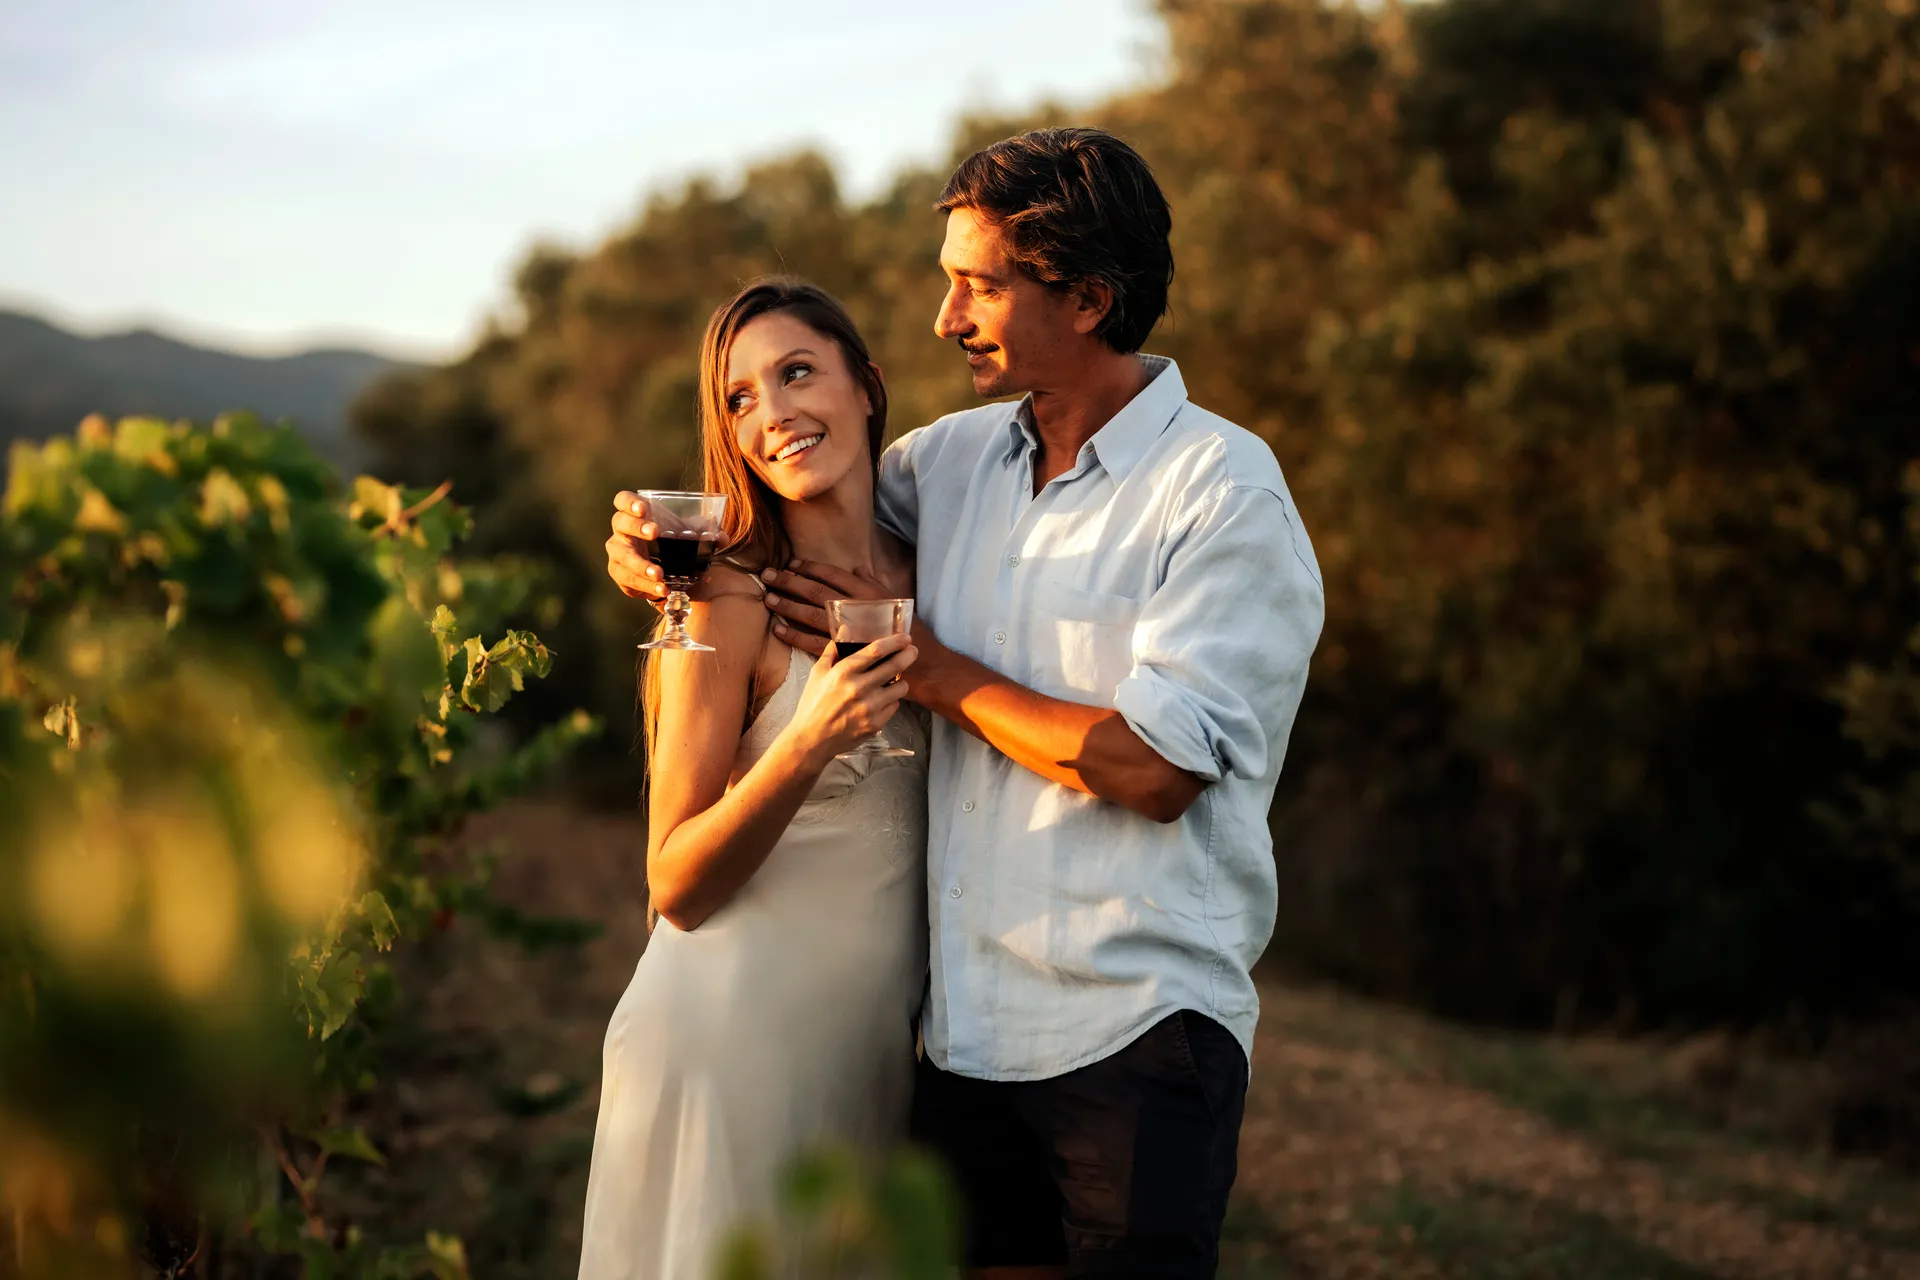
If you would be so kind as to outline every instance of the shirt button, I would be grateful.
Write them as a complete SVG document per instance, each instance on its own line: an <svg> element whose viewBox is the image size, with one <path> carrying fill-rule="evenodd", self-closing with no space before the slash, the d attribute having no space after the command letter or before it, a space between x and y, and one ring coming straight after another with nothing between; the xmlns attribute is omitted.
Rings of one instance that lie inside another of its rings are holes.
<svg viewBox="0 0 1920 1280"><path fill-rule="evenodd" d="M964 895L961 887L955 886L949 890L950 897L954 899L959 899Z"/></svg>
<svg viewBox="0 0 1920 1280"><path fill-rule="evenodd" d="M963 803L963 811L968 812L972 812L975 807L975 803L969 800Z"/></svg>
<svg viewBox="0 0 1920 1280"><path fill-rule="evenodd" d="M996 644L1004 644L1007 638L1005 631L995 632L994 639Z"/></svg>
<svg viewBox="0 0 1920 1280"><path fill-rule="evenodd" d="M1007 563L1011 566L1017 566L1020 562L1020 558L1019 554L1009 555Z"/></svg>

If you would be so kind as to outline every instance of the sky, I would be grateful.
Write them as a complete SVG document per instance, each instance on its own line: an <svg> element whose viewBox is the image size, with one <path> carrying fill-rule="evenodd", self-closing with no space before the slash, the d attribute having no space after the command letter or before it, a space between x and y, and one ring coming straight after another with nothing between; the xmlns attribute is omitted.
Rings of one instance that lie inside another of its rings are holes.
<svg viewBox="0 0 1920 1280"><path fill-rule="evenodd" d="M633 218L647 193L812 144L833 159L852 198L874 193L901 164L944 159L955 121L968 110L1022 108L1049 96L1078 104L1151 76L1159 62L1158 28L1144 0L807 0L518 0L0 0L0 306L31 310L88 333L146 323L180 336L266 354L343 341L424 359L456 355L505 299L511 267L539 239L586 247Z"/></svg>

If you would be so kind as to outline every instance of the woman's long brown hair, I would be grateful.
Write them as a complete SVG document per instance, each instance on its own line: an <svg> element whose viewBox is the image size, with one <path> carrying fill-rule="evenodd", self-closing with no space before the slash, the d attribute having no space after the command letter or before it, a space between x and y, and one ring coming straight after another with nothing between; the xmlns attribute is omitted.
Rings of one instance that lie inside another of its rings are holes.
<svg viewBox="0 0 1920 1280"><path fill-rule="evenodd" d="M785 312L836 343L849 371L865 391L871 407L867 423L870 465L876 475L888 415L885 385L852 318L834 297L811 283L792 276L766 276L750 282L711 315L700 348L698 401L703 471L702 490L727 496L720 554L750 573L787 562L793 554L776 493L751 469L739 445L727 403L727 374L732 344L746 324L770 313ZM651 773L659 708L660 670L656 651L645 651L640 681L643 736Z"/></svg>

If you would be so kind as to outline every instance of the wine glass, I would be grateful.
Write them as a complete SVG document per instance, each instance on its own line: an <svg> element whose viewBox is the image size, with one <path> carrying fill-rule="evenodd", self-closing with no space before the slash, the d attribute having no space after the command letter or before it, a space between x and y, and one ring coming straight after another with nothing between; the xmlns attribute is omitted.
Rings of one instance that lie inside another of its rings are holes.
<svg viewBox="0 0 1920 1280"><path fill-rule="evenodd" d="M830 638L835 648L835 663L848 661L872 643L889 635L910 632L914 603L912 599L838 599L826 603ZM915 752L910 749L884 743L878 733L850 751L838 754L837 759L914 756Z"/></svg>
<svg viewBox="0 0 1920 1280"><path fill-rule="evenodd" d="M637 647L642 650L713 651L713 647L697 642L686 633L684 623L691 602L687 593L708 567L723 531L722 520L728 499L723 495L699 492L642 490L638 495L647 502L648 517L657 527L657 537L642 544L643 553L659 565L669 589L664 605L667 626L660 636Z"/></svg>

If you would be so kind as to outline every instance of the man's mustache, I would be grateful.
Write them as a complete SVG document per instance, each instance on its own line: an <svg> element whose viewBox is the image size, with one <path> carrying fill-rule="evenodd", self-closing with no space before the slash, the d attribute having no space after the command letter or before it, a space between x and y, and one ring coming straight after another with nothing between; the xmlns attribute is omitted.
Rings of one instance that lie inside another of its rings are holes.
<svg viewBox="0 0 1920 1280"><path fill-rule="evenodd" d="M962 350L971 355L978 355L990 353L999 349L996 343L970 343L964 339L958 339L957 341Z"/></svg>

